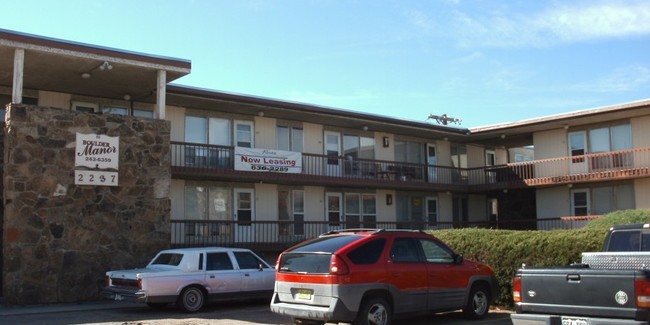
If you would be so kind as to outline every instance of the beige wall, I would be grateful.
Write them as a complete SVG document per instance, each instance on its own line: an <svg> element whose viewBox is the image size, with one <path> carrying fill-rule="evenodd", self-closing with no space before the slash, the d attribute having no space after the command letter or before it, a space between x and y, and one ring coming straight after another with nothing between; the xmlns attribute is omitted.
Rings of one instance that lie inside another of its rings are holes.
<svg viewBox="0 0 650 325"><path fill-rule="evenodd" d="M635 204L637 209L650 209L650 178L646 178L642 179L638 179L634 181L635 200Z"/></svg>
<svg viewBox="0 0 650 325"><path fill-rule="evenodd" d="M390 161L394 160L394 136L391 134L376 132L375 135L375 159L380 160L388 160ZM383 138L388 136L389 146L385 148L383 146Z"/></svg>
<svg viewBox="0 0 650 325"><path fill-rule="evenodd" d="M566 186L558 186L558 187L539 189L536 192L536 201L537 215L538 219L562 217L571 215L570 198L570 189Z"/></svg>
<svg viewBox="0 0 650 325"><path fill-rule="evenodd" d="M452 195L445 192L446 193L439 193L438 198L439 212L438 210L439 216L438 220L441 222L453 222L452 198Z"/></svg>
<svg viewBox="0 0 650 325"><path fill-rule="evenodd" d="M632 137L632 143L634 148L642 147L646 147L650 146L650 116L646 116L642 117L631 119Z"/></svg>
<svg viewBox="0 0 650 325"><path fill-rule="evenodd" d="M396 192L393 190L376 190L376 205L377 213L376 217L378 222L391 222L395 221L396 209ZM393 201L393 205L386 205L386 195L392 195Z"/></svg>
<svg viewBox="0 0 650 325"><path fill-rule="evenodd" d="M451 166L451 156L450 143L451 142L447 141L442 140L444 141L435 141L436 148L437 152L436 152L438 159L438 165L443 166Z"/></svg>
<svg viewBox="0 0 650 325"><path fill-rule="evenodd" d="M53 92L43 91L38 91L38 100L40 106L51 107L55 107L65 109L71 109L71 95L69 94Z"/></svg>
<svg viewBox="0 0 650 325"><path fill-rule="evenodd" d="M170 106L166 106L166 112L165 119L171 121L171 141L179 141L181 142L185 140L185 116L186 110L184 107Z"/></svg>
<svg viewBox="0 0 650 325"><path fill-rule="evenodd" d="M255 148L268 149L275 149L277 144L276 143L276 120L271 118L255 116L254 121L255 139Z"/></svg>
<svg viewBox="0 0 650 325"><path fill-rule="evenodd" d="M185 205L184 200L185 196L184 192L185 184L185 180L176 179L172 179L171 184L170 192L171 212L171 220L178 220L185 219L184 212L184 207Z"/></svg>
<svg viewBox="0 0 650 325"><path fill-rule="evenodd" d="M482 167L485 166L485 151L483 147L480 147L471 145L467 145L467 160L468 168Z"/></svg>
<svg viewBox="0 0 650 325"><path fill-rule="evenodd" d="M325 192L323 187L304 186L305 196L305 221L325 221L325 206L324 202Z"/></svg>
<svg viewBox="0 0 650 325"><path fill-rule="evenodd" d="M533 140L535 151L535 159L541 159L561 157L567 156L568 149L567 144L567 132L563 129L556 129L548 131L538 132L533 135Z"/></svg>
<svg viewBox="0 0 650 325"><path fill-rule="evenodd" d="M324 126L310 123L303 123L303 137L304 135L303 151L304 153L317 154L323 154L324 147L323 144L323 127Z"/></svg>
<svg viewBox="0 0 650 325"><path fill-rule="evenodd" d="M278 186L274 184L265 184L255 183L255 215L253 216L254 220L261 221L278 221Z"/></svg>

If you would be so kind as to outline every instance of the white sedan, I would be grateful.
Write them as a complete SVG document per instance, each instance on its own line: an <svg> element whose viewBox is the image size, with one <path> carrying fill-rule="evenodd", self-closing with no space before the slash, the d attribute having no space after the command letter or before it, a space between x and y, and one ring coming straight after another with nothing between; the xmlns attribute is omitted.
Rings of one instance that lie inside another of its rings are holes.
<svg viewBox="0 0 650 325"><path fill-rule="evenodd" d="M271 298L273 291L276 270L249 249L217 247L202 247L164 250L158 253L145 268L138 269L106 271L106 286L102 291L102 296L109 300L143 302L152 307L163 307L170 303L175 303L186 312L195 312L203 308L207 302L243 300L257 298Z"/></svg>

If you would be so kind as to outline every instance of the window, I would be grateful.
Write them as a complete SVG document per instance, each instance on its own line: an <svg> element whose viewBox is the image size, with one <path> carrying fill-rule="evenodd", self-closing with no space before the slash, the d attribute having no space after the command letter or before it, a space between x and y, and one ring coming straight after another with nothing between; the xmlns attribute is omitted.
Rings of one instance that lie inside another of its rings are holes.
<svg viewBox="0 0 650 325"><path fill-rule="evenodd" d="M254 138L253 123L248 121L235 121L235 145L241 147L254 148Z"/></svg>
<svg viewBox="0 0 650 325"><path fill-rule="evenodd" d="M138 117L152 118L154 117L153 112L152 110L138 109L133 109L133 116Z"/></svg>
<svg viewBox="0 0 650 325"><path fill-rule="evenodd" d="M344 203L346 226L349 228L376 228L376 196L373 194L349 193L345 193Z"/></svg>
<svg viewBox="0 0 650 325"><path fill-rule="evenodd" d="M572 190L571 194L572 216L585 216L590 215L589 191L586 189L580 189L578 190Z"/></svg>
<svg viewBox="0 0 650 325"><path fill-rule="evenodd" d="M127 116L128 114L128 108L122 107L116 107L108 106L104 106L102 109L102 113L105 114L118 115L123 116Z"/></svg>
<svg viewBox="0 0 650 325"><path fill-rule="evenodd" d="M427 222L429 227L436 227L438 222L438 199L433 197L430 197L425 200L427 200L426 209L426 214Z"/></svg>
<svg viewBox="0 0 650 325"><path fill-rule="evenodd" d="M431 240L421 239L420 242L427 262L438 263L454 263L454 254L445 247L439 243L435 241Z"/></svg>
<svg viewBox="0 0 650 325"><path fill-rule="evenodd" d="M354 264L372 264L376 263L384 250L386 243L386 239L377 239L365 244L364 244L350 252L347 256Z"/></svg>
<svg viewBox="0 0 650 325"><path fill-rule="evenodd" d="M632 148L631 137L631 126L628 124L614 126L589 130L589 137L590 153L596 153L626 150ZM591 169L607 169L632 166L633 161L631 153L617 153L619 154L594 157L592 158Z"/></svg>
<svg viewBox="0 0 650 325"><path fill-rule="evenodd" d="M243 270L250 269L268 268L268 266L256 256L249 252L243 252L234 252L235 257L239 265L239 268Z"/></svg>
<svg viewBox="0 0 650 325"><path fill-rule="evenodd" d="M84 112L89 113L97 113L99 110L99 105L96 103L80 102L76 102L76 101L72 103L72 109L76 111Z"/></svg>
<svg viewBox="0 0 650 325"><path fill-rule="evenodd" d="M227 236L231 234L230 228L232 223L219 223L214 221L228 221L232 220L232 189L227 187L194 185L188 184L185 188L184 213L184 219L189 220L206 220L206 223L185 223L185 235L198 236Z"/></svg>
<svg viewBox="0 0 650 325"><path fill-rule="evenodd" d="M211 118L192 116L185 116L185 140L188 144L185 145L185 165L193 167L217 167L230 168L233 164L230 160L230 149L222 146L231 146L230 127L230 120L218 118Z"/></svg>
<svg viewBox="0 0 650 325"><path fill-rule="evenodd" d="M417 142L406 141L400 140L395 140L395 161L414 163L424 163L424 144Z"/></svg>
<svg viewBox="0 0 650 325"><path fill-rule="evenodd" d="M396 238L393 242L390 255L392 260L399 263L402 262L412 263L413 262L420 262L418 255L418 250L419 248L415 239L409 238Z"/></svg>
<svg viewBox="0 0 650 325"><path fill-rule="evenodd" d="M301 128L285 126L277 126L277 149L281 150L299 152L303 152L303 129Z"/></svg>
<svg viewBox="0 0 650 325"><path fill-rule="evenodd" d="M152 263L152 264L159 265L169 265L178 266L183 258L183 254L173 253L161 253Z"/></svg>
<svg viewBox="0 0 650 325"><path fill-rule="evenodd" d="M207 253L207 262L206 271L229 270L233 270L234 268L232 262L230 258L226 252L218 252L214 253Z"/></svg>
<svg viewBox="0 0 650 325"><path fill-rule="evenodd" d="M397 217L397 221L403 223L398 225L398 228L405 228L422 229L422 227L425 223L425 197L416 194L412 195L406 195L399 193L396 200Z"/></svg>

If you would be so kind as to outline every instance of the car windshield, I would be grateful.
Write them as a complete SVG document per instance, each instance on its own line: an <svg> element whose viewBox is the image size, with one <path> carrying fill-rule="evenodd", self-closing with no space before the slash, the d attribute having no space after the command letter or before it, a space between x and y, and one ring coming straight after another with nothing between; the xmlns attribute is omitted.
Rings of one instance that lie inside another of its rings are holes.
<svg viewBox="0 0 650 325"><path fill-rule="evenodd" d="M183 258L183 254L175 253L162 253L150 264L155 265L163 265L178 266Z"/></svg>

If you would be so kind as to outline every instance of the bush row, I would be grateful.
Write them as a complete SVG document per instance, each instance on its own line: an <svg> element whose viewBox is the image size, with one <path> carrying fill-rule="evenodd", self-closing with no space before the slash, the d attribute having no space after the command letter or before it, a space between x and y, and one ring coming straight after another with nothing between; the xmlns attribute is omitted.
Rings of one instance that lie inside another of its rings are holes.
<svg viewBox="0 0 650 325"><path fill-rule="evenodd" d="M625 210L611 213L593 221L583 228L572 230L531 231L505 230L469 228L461 229L437 230L430 233L442 240L466 258L487 263L493 268L499 283L501 291L496 301L497 306L510 309L513 307L512 294L512 280L517 270L524 264L528 267L560 266L580 262L582 252L602 250L603 243L608 230L611 226L619 224L650 223L650 210Z"/></svg>

